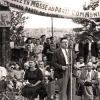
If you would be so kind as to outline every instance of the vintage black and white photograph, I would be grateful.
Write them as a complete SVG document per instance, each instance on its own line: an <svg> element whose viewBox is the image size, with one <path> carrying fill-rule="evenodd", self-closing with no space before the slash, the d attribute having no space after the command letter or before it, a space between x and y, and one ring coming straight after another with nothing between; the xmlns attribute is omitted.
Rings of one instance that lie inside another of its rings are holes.
<svg viewBox="0 0 100 100"><path fill-rule="evenodd" d="M100 100L100 0L0 0L0 100Z"/></svg>

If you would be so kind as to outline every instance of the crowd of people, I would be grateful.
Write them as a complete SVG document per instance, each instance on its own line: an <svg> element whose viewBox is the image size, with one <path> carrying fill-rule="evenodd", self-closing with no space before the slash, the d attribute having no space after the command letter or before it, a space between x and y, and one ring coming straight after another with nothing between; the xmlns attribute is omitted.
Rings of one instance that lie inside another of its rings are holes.
<svg viewBox="0 0 100 100"><path fill-rule="evenodd" d="M11 61L7 62L6 66L2 67L0 67L0 80L1 88L5 89L6 88L10 91L21 91L21 95L28 99L29 100L35 100L39 94L39 100L53 100L56 98L55 94L55 90L57 84L58 86L59 96L59 100L72 100L76 100L76 95L81 96L83 100L94 100L98 96L100 100L100 42L98 41L94 41L92 35L88 35L84 41L80 42L80 40L77 36L74 41L71 37L71 39L65 37L61 38L59 43L56 43L53 36L46 38L46 36L44 35L37 39L38 38L32 38L30 37L26 39L25 37L20 34L19 34L17 38L14 34L14 37L13 35L10 42L11 54Z"/></svg>

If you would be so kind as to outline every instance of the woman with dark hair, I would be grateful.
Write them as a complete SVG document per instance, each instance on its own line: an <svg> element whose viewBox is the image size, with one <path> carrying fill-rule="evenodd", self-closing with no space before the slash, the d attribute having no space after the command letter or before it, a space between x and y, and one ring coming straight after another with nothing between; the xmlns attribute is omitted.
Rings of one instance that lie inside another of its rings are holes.
<svg viewBox="0 0 100 100"><path fill-rule="evenodd" d="M35 59L30 58L29 63L29 68L30 69L26 70L24 78L25 82L25 84L26 84L24 88L22 88L22 95L28 99L29 100L34 100L38 95L39 93L40 97L40 100L44 100L43 99L45 95L45 91L42 84L43 76L41 70L35 67L36 65L35 61L33 60ZM41 91L42 89L43 91L42 92L44 93L41 93Z"/></svg>
<svg viewBox="0 0 100 100"><path fill-rule="evenodd" d="M32 40L29 36L29 38L27 38L26 43L26 48L28 44L29 45L31 46L31 52L33 50L34 46L32 42Z"/></svg>

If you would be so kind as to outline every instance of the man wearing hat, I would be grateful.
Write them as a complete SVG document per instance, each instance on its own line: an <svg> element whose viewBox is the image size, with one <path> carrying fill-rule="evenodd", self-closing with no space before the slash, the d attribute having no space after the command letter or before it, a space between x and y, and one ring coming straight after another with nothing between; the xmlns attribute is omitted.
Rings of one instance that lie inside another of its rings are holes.
<svg viewBox="0 0 100 100"><path fill-rule="evenodd" d="M93 66L93 63L92 62L88 62L87 65L87 70L84 70L82 71L80 76L77 82L82 86L82 89L84 100L93 100L94 96L93 91L93 86L98 85L99 84L97 72L96 72L92 70Z"/></svg>
<svg viewBox="0 0 100 100"><path fill-rule="evenodd" d="M92 35L88 35L88 38L89 42L87 42L84 46L84 51L85 61L87 61L87 59L91 59L93 63L94 61L95 63L95 58L98 57L98 47L97 43L93 41L93 36Z"/></svg>

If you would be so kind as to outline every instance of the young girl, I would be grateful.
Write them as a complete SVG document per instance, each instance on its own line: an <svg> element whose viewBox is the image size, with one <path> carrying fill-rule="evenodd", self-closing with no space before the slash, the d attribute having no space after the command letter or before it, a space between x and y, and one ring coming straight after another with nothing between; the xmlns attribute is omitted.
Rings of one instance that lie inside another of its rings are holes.
<svg viewBox="0 0 100 100"><path fill-rule="evenodd" d="M25 74L24 70L21 70L19 65L17 63L14 71L14 80L16 83L16 89L19 89L19 91L22 86L23 79L24 77L24 72Z"/></svg>
<svg viewBox="0 0 100 100"><path fill-rule="evenodd" d="M12 92L15 87L14 78L14 70L12 69L14 69L16 64L14 63L16 62L10 62L7 67L7 85L8 89L12 90Z"/></svg>

